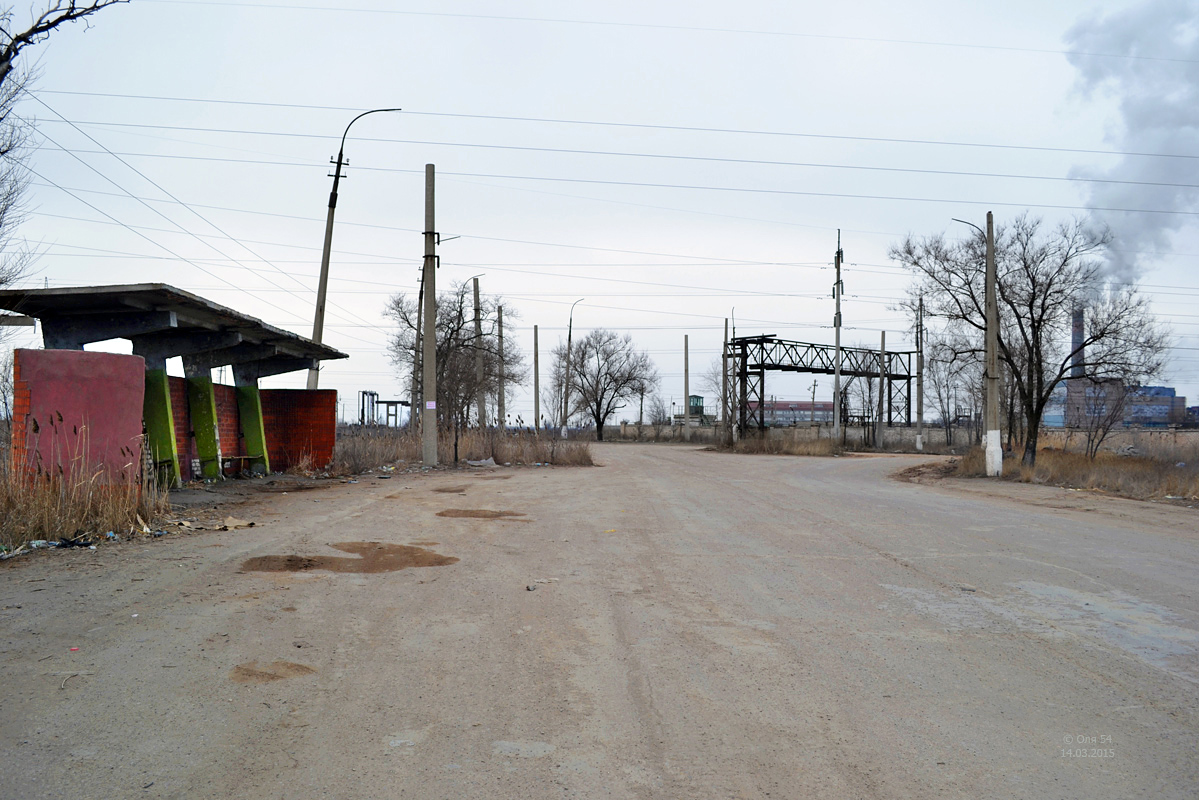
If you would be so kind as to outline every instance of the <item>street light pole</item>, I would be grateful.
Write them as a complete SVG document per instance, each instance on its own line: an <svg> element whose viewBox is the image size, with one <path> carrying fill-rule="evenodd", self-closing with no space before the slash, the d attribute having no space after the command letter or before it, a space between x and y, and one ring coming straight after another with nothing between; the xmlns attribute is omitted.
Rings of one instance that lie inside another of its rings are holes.
<svg viewBox="0 0 1199 800"><path fill-rule="evenodd" d="M1002 475L1002 449L999 425L998 315L993 213L989 211L987 215L987 228L985 232L975 224L954 218L954 220L971 226L984 235L986 244L985 261L985 406L984 412L985 434L985 470L988 477L998 477Z"/></svg>
<svg viewBox="0 0 1199 800"><path fill-rule="evenodd" d="M329 199L315 314L312 341L318 343L322 343L333 226L339 186L342 168L345 162L344 155L344 144L350 128L357 120L370 114L386 112L400 112L399 108L372 109L362 113L352 119L344 131L336 160L333 184ZM318 369L309 369L306 389L313 390L318 388L319 373Z"/></svg>
<svg viewBox="0 0 1199 800"><path fill-rule="evenodd" d="M570 376L572 357L572 348L573 312L575 306L585 298L581 298L573 303L571 307L568 328L568 335L563 393L563 402L561 422L561 437L566 438L569 410Z"/></svg>

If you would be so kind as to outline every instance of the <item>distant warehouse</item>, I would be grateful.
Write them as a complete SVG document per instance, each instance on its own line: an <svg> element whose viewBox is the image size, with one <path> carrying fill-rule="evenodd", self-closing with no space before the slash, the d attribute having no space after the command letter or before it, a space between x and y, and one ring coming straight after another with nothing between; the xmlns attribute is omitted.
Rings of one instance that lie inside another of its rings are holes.
<svg viewBox="0 0 1199 800"><path fill-rule="evenodd" d="M1091 419L1103 417L1110 413L1121 413L1118 426L1151 428L1187 425L1199 421L1189 416L1185 397L1178 396L1174 387L1156 386L1126 387L1118 381L1092 381L1088 379L1069 379L1054 392L1042 418L1043 425L1050 428L1075 427L1087 427Z"/></svg>

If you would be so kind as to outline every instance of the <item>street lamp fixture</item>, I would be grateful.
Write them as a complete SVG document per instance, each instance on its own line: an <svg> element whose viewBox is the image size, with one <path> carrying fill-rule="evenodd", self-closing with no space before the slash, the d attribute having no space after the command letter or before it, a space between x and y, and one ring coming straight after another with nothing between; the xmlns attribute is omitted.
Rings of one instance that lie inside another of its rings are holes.
<svg viewBox="0 0 1199 800"><path fill-rule="evenodd" d="M346 127L342 137L335 163L335 170L333 184L329 199L321 265L313 330L312 341L318 343L322 342L333 227L341 171L344 164L344 144L351 126L358 120L367 115L386 112L400 112L400 108L382 108L367 111L355 116ZM312 391L318 388L319 369L309 369L307 388Z"/></svg>

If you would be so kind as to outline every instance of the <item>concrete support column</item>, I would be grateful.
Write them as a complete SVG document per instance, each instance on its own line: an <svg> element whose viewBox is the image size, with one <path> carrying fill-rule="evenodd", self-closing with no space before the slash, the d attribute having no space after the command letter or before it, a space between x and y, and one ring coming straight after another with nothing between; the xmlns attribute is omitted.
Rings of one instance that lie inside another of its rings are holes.
<svg viewBox="0 0 1199 800"><path fill-rule="evenodd" d="M147 442L159 481L166 486L175 487L180 486L180 471L176 441L176 434L168 378L164 363L158 364L147 362L143 408L143 418L146 429Z"/></svg>
<svg viewBox="0 0 1199 800"><path fill-rule="evenodd" d="M201 474L204 478L214 480L222 478L221 464L222 460L213 380L210 372L206 375L188 376L186 380L189 410L195 439L197 452L201 465Z"/></svg>
<svg viewBox="0 0 1199 800"><path fill-rule="evenodd" d="M255 474L269 474L270 468L260 394L258 386L256 369L234 365L235 388L248 471Z"/></svg>

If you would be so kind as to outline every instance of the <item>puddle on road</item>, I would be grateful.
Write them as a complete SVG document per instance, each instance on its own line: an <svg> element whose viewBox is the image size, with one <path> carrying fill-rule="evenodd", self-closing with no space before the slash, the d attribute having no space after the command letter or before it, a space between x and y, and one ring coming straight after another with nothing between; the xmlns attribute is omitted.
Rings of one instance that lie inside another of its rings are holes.
<svg viewBox="0 0 1199 800"><path fill-rule="evenodd" d="M328 546L359 556L359 558L328 556L273 555L250 558L241 565L244 571L275 572L299 572L317 570L347 573L377 573L395 571L411 567L431 567L449 565L459 562L458 558L439 554L421 547L373 542L348 542L332 544Z"/></svg>
<svg viewBox="0 0 1199 800"><path fill-rule="evenodd" d="M526 515L522 512L509 511L501 510L473 509L446 509L436 513L439 517L461 518L498 519L508 517L519 517Z"/></svg>
<svg viewBox="0 0 1199 800"><path fill-rule="evenodd" d="M230 671L230 679L236 683L260 684L317 673L315 669L306 665L284 661L276 661L270 664L259 667L255 660L235 667Z"/></svg>
<svg viewBox="0 0 1199 800"><path fill-rule="evenodd" d="M470 487L466 485L460 485L458 486L449 486L439 487L432 489L433 492L445 494L465 494Z"/></svg>

